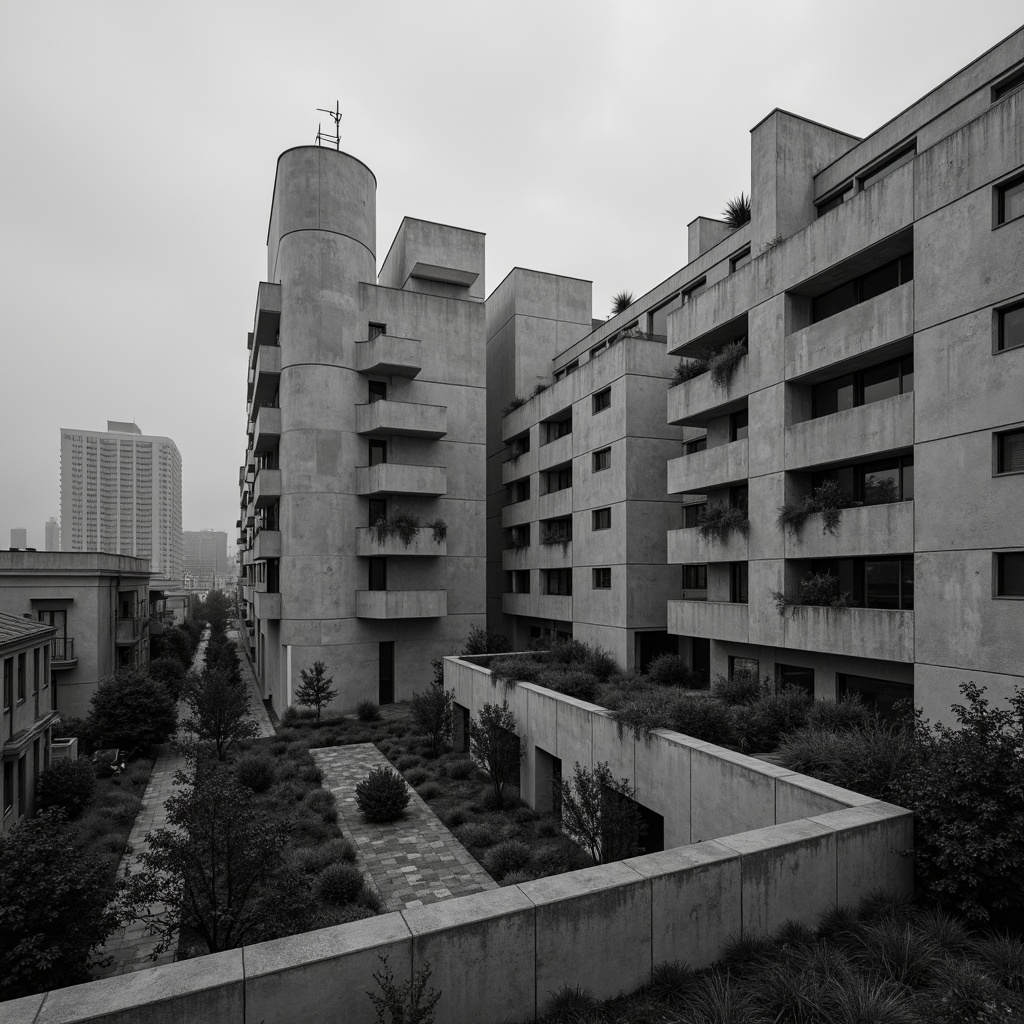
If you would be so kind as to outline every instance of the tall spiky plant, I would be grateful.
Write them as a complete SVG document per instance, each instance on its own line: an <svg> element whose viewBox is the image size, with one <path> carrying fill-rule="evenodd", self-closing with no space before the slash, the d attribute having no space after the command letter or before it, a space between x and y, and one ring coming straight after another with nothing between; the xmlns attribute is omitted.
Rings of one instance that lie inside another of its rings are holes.
<svg viewBox="0 0 1024 1024"><path fill-rule="evenodd" d="M633 302L633 296L631 292L623 290L614 295L612 301L612 315L616 315L626 310Z"/></svg>
<svg viewBox="0 0 1024 1024"><path fill-rule="evenodd" d="M722 215L723 220L731 227L735 229L751 221L751 198L741 191L740 195L728 201Z"/></svg>

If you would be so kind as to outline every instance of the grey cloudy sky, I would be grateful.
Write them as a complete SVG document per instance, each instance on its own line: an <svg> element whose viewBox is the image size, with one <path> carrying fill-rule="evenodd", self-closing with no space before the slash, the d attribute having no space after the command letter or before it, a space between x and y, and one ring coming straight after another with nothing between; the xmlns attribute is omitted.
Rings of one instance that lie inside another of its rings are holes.
<svg viewBox="0 0 1024 1024"><path fill-rule="evenodd" d="M170 435L183 453L183 527L232 530L237 514L237 469L244 452L246 330L251 327L257 283L265 274L265 238L277 154L313 140L321 107L342 103L342 148L368 163L378 178L378 255L382 259L404 213L485 231L489 290L517 265L594 280L594 315L607 316L611 294L624 287L640 295L685 263L686 223L698 215L717 216L728 198L749 187L749 129L776 105L860 136L869 132L1020 26L1021 0L860 0L854 6L797 0L701 3L602 0L377 2L213 0L159 4L145 0L0 0L0 548L14 526L27 526L29 543L42 547L44 520L59 513L59 426L104 429L106 419L136 420L145 433Z"/></svg>

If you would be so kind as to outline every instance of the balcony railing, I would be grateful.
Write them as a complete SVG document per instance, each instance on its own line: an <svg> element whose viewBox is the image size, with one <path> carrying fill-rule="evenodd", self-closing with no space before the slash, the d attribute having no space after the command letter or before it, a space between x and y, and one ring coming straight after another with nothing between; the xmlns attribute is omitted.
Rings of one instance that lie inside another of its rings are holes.
<svg viewBox="0 0 1024 1024"><path fill-rule="evenodd" d="M393 435L439 439L447 433L447 408L443 406L385 400L381 400L356 407L356 431L362 435L379 437Z"/></svg>
<svg viewBox="0 0 1024 1024"><path fill-rule="evenodd" d="M52 663L67 662L72 662L77 660L74 653L74 638L66 637L57 637L52 640L50 645L51 663L55 668L57 666Z"/></svg>

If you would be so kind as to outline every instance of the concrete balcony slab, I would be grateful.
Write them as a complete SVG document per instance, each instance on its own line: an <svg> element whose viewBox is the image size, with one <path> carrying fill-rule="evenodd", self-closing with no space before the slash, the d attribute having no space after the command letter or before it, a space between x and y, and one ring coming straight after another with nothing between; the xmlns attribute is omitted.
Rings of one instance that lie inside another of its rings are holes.
<svg viewBox="0 0 1024 1024"><path fill-rule="evenodd" d="M544 519L571 515L573 510L572 497L572 488L568 487L557 491L538 496L536 502L537 519Z"/></svg>
<svg viewBox="0 0 1024 1024"><path fill-rule="evenodd" d="M745 438L736 441L672 459L667 464L667 489L669 493L704 493L708 490L733 484L746 483L748 476L748 442Z"/></svg>
<svg viewBox="0 0 1024 1024"><path fill-rule="evenodd" d="M784 646L802 650L907 663L914 662L914 611L867 608L833 608L809 606L794 606L786 610L784 626Z"/></svg>
<svg viewBox="0 0 1024 1024"><path fill-rule="evenodd" d="M395 435L436 439L443 437L447 432L447 408L442 406L381 400L356 407L356 432L365 436L383 437Z"/></svg>
<svg viewBox="0 0 1024 1024"><path fill-rule="evenodd" d="M255 592L254 597L255 618L262 620L279 620L282 616L282 602L280 593L267 593Z"/></svg>
<svg viewBox="0 0 1024 1024"><path fill-rule="evenodd" d="M725 415L742 407L749 393L749 357L744 355L737 365L731 379L726 387L718 387L712 381L710 373L706 373L668 389L667 400L667 422L676 425L704 426L710 418Z"/></svg>
<svg viewBox="0 0 1024 1024"><path fill-rule="evenodd" d="M383 334L364 342L359 342L356 346L356 369L361 373L415 378L422 368L421 343L419 339L404 338Z"/></svg>
<svg viewBox="0 0 1024 1024"><path fill-rule="evenodd" d="M444 617L447 613L447 590L418 590L416 591L356 591L356 616L360 618L379 619L427 618Z"/></svg>
<svg viewBox="0 0 1024 1024"><path fill-rule="evenodd" d="M501 524L504 529L538 519L537 508L537 499L527 499L527 500L504 505L501 511Z"/></svg>
<svg viewBox="0 0 1024 1024"><path fill-rule="evenodd" d="M282 551L282 535L280 531L265 529L256 534L252 552L252 560L257 561L281 557Z"/></svg>
<svg viewBox="0 0 1024 1024"><path fill-rule="evenodd" d="M843 509L835 534L823 533L820 517L812 517L807 520L798 536L786 531L785 552L787 558L823 558L902 554L914 551L914 502L908 501Z"/></svg>
<svg viewBox="0 0 1024 1024"><path fill-rule="evenodd" d="M396 463L382 463L374 466L357 468L357 493L362 496L370 496L386 494L432 496L439 496L447 493L447 480L445 467L411 465Z"/></svg>
<svg viewBox="0 0 1024 1024"><path fill-rule="evenodd" d="M515 481L523 479L537 471L537 452L531 451L514 458L506 458L501 464L501 477L503 485L507 485Z"/></svg>
<svg viewBox="0 0 1024 1024"><path fill-rule="evenodd" d="M747 643L749 636L749 616L747 604L694 600L668 601L668 632L676 635L705 637L711 639Z"/></svg>
<svg viewBox="0 0 1024 1024"><path fill-rule="evenodd" d="M390 536L382 542L378 542L376 529L368 526L356 529L357 547L357 555L364 557L397 556L425 557L447 555L446 539L439 542L434 540L432 529L425 527L418 529L407 546L400 537Z"/></svg>
<svg viewBox="0 0 1024 1024"><path fill-rule="evenodd" d="M280 440L281 429L281 409L263 405L256 414L254 422L252 452L266 452L276 450Z"/></svg>
<svg viewBox="0 0 1024 1024"><path fill-rule="evenodd" d="M274 504L280 500L282 492L281 470L263 468L257 474L254 489L254 503L257 508L264 507Z"/></svg>
<svg viewBox="0 0 1024 1024"><path fill-rule="evenodd" d="M573 455L573 434L570 432L562 437L540 446L537 453L537 466L539 471L543 471L570 461Z"/></svg>
<svg viewBox="0 0 1024 1024"><path fill-rule="evenodd" d="M502 597L502 613L561 621L572 621L572 595L551 595L535 593L504 593Z"/></svg>
<svg viewBox="0 0 1024 1024"><path fill-rule="evenodd" d="M734 530L729 535L724 542L711 538L704 540L697 527L668 531L668 556L667 560L669 564L697 564L713 562L738 561L746 561L749 557L748 536Z"/></svg>

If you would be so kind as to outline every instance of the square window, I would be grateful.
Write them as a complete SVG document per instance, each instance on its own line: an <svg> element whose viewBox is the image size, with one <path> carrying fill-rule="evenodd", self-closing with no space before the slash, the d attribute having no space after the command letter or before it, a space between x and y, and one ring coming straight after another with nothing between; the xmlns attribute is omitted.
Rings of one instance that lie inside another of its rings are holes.
<svg viewBox="0 0 1024 1024"><path fill-rule="evenodd" d="M1024 214L1024 175L1020 175L1015 178L996 187L996 220L997 224L1003 224L1016 219Z"/></svg>
<svg viewBox="0 0 1024 1024"><path fill-rule="evenodd" d="M995 557L996 561L996 596L1005 597L1024 598L1024 551L1018 552L997 553Z"/></svg>
<svg viewBox="0 0 1024 1024"><path fill-rule="evenodd" d="M610 408L611 404L611 388L608 387L594 394L593 399L592 413L595 414Z"/></svg>
<svg viewBox="0 0 1024 1024"><path fill-rule="evenodd" d="M743 410L733 413L730 417L730 440L733 441L744 439L748 437L748 414L747 410Z"/></svg>
<svg viewBox="0 0 1024 1024"><path fill-rule="evenodd" d="M381 400L385 400L387 395L387 382L371 380L368 383L368 399L370 404Z"/></svg>
<svg viewBox="0 0 1024 1024"><path fill-rule="evenodd" d="M707 508L707 501L692 504L684 505L682 510L683 514L683 528L692 528L698 526Z"/></svg>
<svg viewBox="0 0 1024 1024"><path fill-rule="evenodd" d="M728 660L729 674L731 678L737 675L746 675L756 678L759 674L759 660L750 658L734 656L730 656Z"/></svg>
<svg viewBox="0 0 1024 1024"><path fill-rule="evenodd" d="M593 452L593 472L601 471L610 468L611 460L611 449L609 447Z"/></svg>
<svg viewBox="0 0 1024 1024"><path fill-rule="evenodd" d="M687 590L707 590L707 568L706 564L682 565L682 589Z"/></svg>
<svg viewBox="0 0 1024 1024"><path fill-rule="evenodd" d="M996 472L1000 474L1024 472L1024 430L1017 430L996 435Z"/></svg>
<svg viewBox="0 0 1024 1024"><path fill-rule="evenodd" d="M592 530L601 530L610 529L611 523L611 508L595 509L592 514Z"/></svg>
<svg viewBox="0 0 1024 1024"><path fill-rule="evenodd" d="M1019 303L1013 306L997 311L997 350L1002 351L1024 346L1024 303Z"/></svg>
<svg viewBox="0 0 1024 1024"><path fill-rule="evenodd" d="M750 246L730 258L730 273L732 273L751 262L751 251Z"/></svg>
<svg viewBox="0 0 1024 1024"><path fill-rule="evenodd" d="M593 589L611 589L611 567L593 568Z"/></svg>
<svg viewBox="0 0 1024 1024"><path fill-rule="evenodd" d="M387 331L387 324L370 322L368 326L368 340L372 340L382 335L385 335Z"/></svg>

